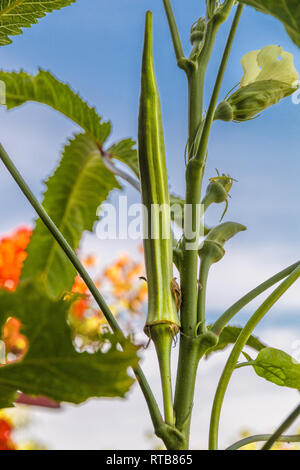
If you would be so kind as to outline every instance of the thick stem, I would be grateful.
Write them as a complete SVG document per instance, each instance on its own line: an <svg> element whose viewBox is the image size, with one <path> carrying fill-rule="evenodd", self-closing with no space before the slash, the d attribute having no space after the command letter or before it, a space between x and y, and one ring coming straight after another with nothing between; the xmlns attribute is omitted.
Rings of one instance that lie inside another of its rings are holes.
<svg viewBox="0 0 300 470"><path fill-rule="evenodd" d="M171 326L167 324L161 324L159 325L155 325L150 328L151 334L151 339L153 340L156 350L159 363L162 387L165 419L165 423L171 426L175 425L172 390L171 369L171 353L173 338Z"/></svg>
<svg viewBox="0 0 300 470"><path fill-rule="evenodd" d="M275 290L264 302L254 314L243 329L236 342L226 364L219 382L215 396L212 410L210 426L209 447L212 451L218 449L218 435L220 415L225 395L229 382L234 371L240 355L249 338L258 324L264 317L279 299L297 280L300 276L300 266L298 266Z"/></svg>
<svg viewBox="0 0 300 470"><path fill-rule="evenodd" d="M279 440L282 435L295 421L299 416L300 414L300 403L297 407L287 418L279 427L269 438L268 440L262 448L261 450L270 450L274 443Z"/></svg>
<svg viewBox="0 0 300 470"><path fill-rule="evenodd" d="M189 439L190 418L193 402L195 382L199 358L199 346L196 329L197 324L198 270L198 254L199 232L197 232L193 240L184 240L183 245L184 249L181 279L183 302L181 314L182 332L181 338L174 406L176 417L176 426L184 429L187 443ZM205 157L207 149L208 136L212 120L206 121L206 133L207 139L200 140L201 134L199 131L202 124L203 90L205 74L219 27L226 19L235 1L226 2L226 7L220 16L214 17L208 22L204 45L198 59L197 67L191 70L189 77L189 159L186 174L186 204L192 208L185 216L185 229L197 226L201 196L201 189L205 164ZM237 24L232 32L231 30L229 42L226 47L224 55L228 56ZM221 82L227 61L223 60L221 65L224 70L218 77ZM194 245L193 249L186 248L191 241ZM217 96L215 86L213 101ZM193 158L198 154L200 158ZM198 140L200 144L198 148Z"/></svg>
<svg viewBox="0 0 300 470"><path fill-rule="evenodd" d="M266 434L262 435L258 435L250 436L239 441L230 446L226 449L224 450L231 451L237 450L239 449L250 444L258 442L268 441L268 440L273 436L269 434ZM296 442L300 442L300 435L285 435L283 436L277 437L276 441L274 442L283 442L287 443Z"/></svg>
<svg viewBox="0 0 300 470"><path fill-rule="evenodd" d="M35 197L32 192L0 143L0 157L5 166L43 222L65 253L84 281L104 315L113 332L117 334L121 345L126 338L116 319L110 310L107 304L84 267L66 240L47 213ZM161 427L162 419L157 403L149 385L140 367L139 366L133 369L138 382L146 400L155 430Z"/></svg>
<svg viewBox="0 0 300 470"><path fill-rule="evenodd" d="M195 384L199 360L199 342L196 338L186 337L183 333L181 337L177 375L177 383L175 395L174 405L176 420L176 426L186 437L186 448L188 449L189 436L191 416L193 405Z"/></svg>

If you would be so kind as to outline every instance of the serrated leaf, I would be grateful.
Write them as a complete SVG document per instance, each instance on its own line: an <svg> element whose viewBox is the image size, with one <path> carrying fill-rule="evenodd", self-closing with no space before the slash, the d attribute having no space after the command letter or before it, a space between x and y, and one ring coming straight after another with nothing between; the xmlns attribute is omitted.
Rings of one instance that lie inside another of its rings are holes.
<svg viewBox="0 0 300 470"><path fill-rule="evenodd" d="M239 2L251 6L264 13L273 15L283 23L285 27L287 32L293 41L300 47L300 5L299 0L239 0Z"/></svg>
<svg viewBox="0 0 300 470"><path fill-rule="evenodd" d="M0 367L0 400L1 404L17 391L34 396L46 396L56 401L64 401L74 403L80 403L91 397L123 397L128 391L134 380L128 376L127 369L131 366L137 366L138 360L136 348L129 342L123 345L123 352L117 348L116 340L111 337L111 347L106 353L99 351L93 354L85 352L81 354L74 349L71 338L71 332L66 320L71 301L61 300L52 300L33 285L25 283L18 288L16 292L10 294L11 303L6 316L13 315L22 321L22 333L26 335L29 342L29 349L24 358L17 362Z"/></svg>
<svg viewBox="0 0 300 470"><path fill-rule="evenodd" d="M61 162L54 174L47 182L47 188L42 205L73 249L77 250L83 231L92 231L94 223L97 219L97 209L114 188L120 188L119 184L113 174L103 164L98 147L87 134L79 134L65 147ZM28 248L28 255L22 273L22 281L38 277L43 284L49 296L57 297L65 290L71 290L76 273L75 269L53 237L39 218Z"/></svg>
<svg viewBox="0 0 300 470"><path fill-rule="evenodd" d="M235 344L235 343L239 336L242 330L241 327L230 326L226 326L223 330L219 339L219 343L215 347L210 349L206 354L207 359L212 353L223 350L231 344ZM246 345L255 350L260 351L267 346L261 342L256 336L251 335Z"/></svg>
<svg viewBox="0 0 300 470"><path fill-rule="evenodd" d="M116 159L127 165L136 175L139 179L139 173L138 160L137 151L135 148L136 142L129 138L120 141L110 147L106 152L111 155L111 157Z"/></svg>
<svg viewBox="0 0 300 470"><path fill-rule="evenodd" d="M74 0L0 0L0 44L1 46L9 44L13 41L8 37L11 36L22 34L21 28L29 27L33 24L37 23L39 19L45 16L46 14L70 5L76 1Z"/></svg>
<svg viewBox="0 0 300 470"><path fill-rule="evenodd" d="M300 364L288 354L280 350L273 348L264 348L259 353L255 361L254 370L259 376L271 382L280 386L283 386L300 390Z"/></svg>
<svg viewBox="0 0 300 470"><path fill-rule="evenodd" d="M45 104L60 112L80 126L88 134L101 146L109 136L111 129L111 124L108 122L101 122L101 119L94 108L88 106L88 104L66 84L59 81L48 71L39 70L36 76L30 75L22 71L18 73L0 71L0 79L6 84L6 104L8 109L12 109L29 101Z"/></svg>

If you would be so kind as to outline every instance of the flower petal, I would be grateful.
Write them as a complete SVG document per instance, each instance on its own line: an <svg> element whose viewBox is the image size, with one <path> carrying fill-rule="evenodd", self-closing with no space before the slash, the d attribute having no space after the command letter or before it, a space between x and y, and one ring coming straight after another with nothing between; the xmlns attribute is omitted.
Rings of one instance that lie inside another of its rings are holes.
<svg viewBox="0 0 300 470"><path fill-rule="evenodd" d="M259 50L255 50L257 51L252 51L243 56L241 62L244 72L244 74L241 80L241 87L243 87L255 81L260 72L260 69L258 65L257 58L261 51Z"/></svg>
<svg viewBox="0 0 300 470"><path fill-rule="evenodd" d="M280 46L267 46L261 50L257 57L258 65L262 68L256 80L258 81L265 80L277 80L288 84L291 86L296 87L299 79L299 75L294 65L294 61L292 53L284 52Z"/></svg>

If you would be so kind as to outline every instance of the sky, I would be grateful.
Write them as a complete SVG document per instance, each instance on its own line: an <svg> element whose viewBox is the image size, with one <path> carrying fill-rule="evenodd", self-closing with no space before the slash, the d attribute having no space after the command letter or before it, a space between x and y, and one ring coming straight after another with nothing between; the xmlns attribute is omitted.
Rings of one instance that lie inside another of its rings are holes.
<svg viewBox="0 0 300 470"><path fill-rule="evenodd" d="M69 83L89 104L94 105L101 116L112 121L113 127L111 142L126 137L136 139L141 57L145 10L152 9L154 14L154 43L155 65L162 104L170 186L173 192L184 196L184 152L187 136L187 95L185 74L177 67L161 0L78 0L74 5L49 15L22 35L14 38L12 44L0 49L0 65L5 70L23 70L35 74L39 67L50 70L59 79ZM205 181L216 174L215 167L238 180L234 185L226 219L244 223L249 229L229 243L226 258L213 270L208 293L208 307L213 315L256 284L299 258L300 221L299 214L300 188L299 184L300 170L299 146L300 106L293 104L290 97L265 112L259 119L242 124L215 122L212 130ZM8 112L4 108L0 109L0 140L37 196L41 197L44 187L43 182L55 168L61 151L67 140L78 128L66 118L44 106L30 103ZM230 89L238 83L242 75L240 60L245 53L272 44L279 44L294 55L296 66L300 72L300 51L289 38L280 22L246 7L239 27L220 95L221 101ZM0 166L0 234L11 230L21 224L33 224L34 213L3 166ZM172 0L185 52L189 54L189 27L203 12L204 0ZM83 250L97 250L104 265L119 250L135 251L131 242L102 242L87 234L83 242ZM299 302L299 285L294 287L278 305L274 315L278 320L288 314L296 336L300 337L297 315ZM205 89L205 101L207 105L229 28L229 23L222 26L209 67ZM218 208L208 215L208 222L216 223L222 211ZM138 194L128 187L129 201L138 202ZM114 193L109 200L116 203L118 195Z"/></svg>

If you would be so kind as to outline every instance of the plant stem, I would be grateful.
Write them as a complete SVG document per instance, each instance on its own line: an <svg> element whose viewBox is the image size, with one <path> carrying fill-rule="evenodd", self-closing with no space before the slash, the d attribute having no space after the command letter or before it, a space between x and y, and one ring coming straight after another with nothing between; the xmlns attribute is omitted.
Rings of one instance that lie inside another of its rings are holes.
<svg viewBox="0 0 300 470"><path fill-rule="evenodd" d="M299 416L300 414L300 403L297 407L287 418L279 427L269 438L268 440L262 448L261 450L270 450L273 445L280 437L294 422Z"/></svg>
<svg viewBox="0 0 300 470"><path fill-rule="evenodd" d="M249 361L241 363L238 363L235 368L236 370L242 368L250 366L255 366L256 364L255 360L251 361Z"/></svg>
<svg viewBox="0 0 300 470"><path fill-rule="evenodd" d="M175 394L174 405L176 420L176 427L186 436L186 449L188 449L189 436L191 416L193 405L195 384L199 360L199 342L197 338L193 337L187 337L182 333L180 341L180 346L178 364L176 389Z"/></svg>
<svg viewBox="0 0 300 470"><path fill-rule="evenodd" d="M212 263L211 259L208 257L204 257L201 261L199 273L198 301L198 305L197 307L198 313L197 320L199 325L198 334L205 332L205 323L206 303L206 299L207 283L209 271Z"/></svg>
<svg viewBox="0 0 300 470"><path fill-rule="evenodd" d="M217 103L220 91L226 68L232 47L234 39L244 6L240 3L237 8L230 32L228 38L220 66L218 72L215 84L206 117L201 137L199 148L195 158L203 159L207 148L210 130L212 124ZM228 9L230 3L228 1Z"/></svg>
<svg viewBox="0 0 300 470"><path fill-rule="evenodd" d="M63 250L84 281L104 315L113 332L117 334L121 345L127 339L104 299L97 288L86 270L78 258L75 253L61 233L47 213L38 201L13 163L0 143L0 158L19 187L41 219ZM138 366L133 369L139 384L146 400L155 430L161 426L162 418L157 403L150 387L140 367Z"/></svg>
<svg viewBox="0 0 300 470"><path fill-rule="evenodd" d="M185 234L186 228L195 230L195 237L191 240L184 239L183 245L184 249L181 276L181 284L183 300L181 315L182 331L180 347L174 405L177 427L185 433L188 448L191 413L192 409L196 376L199 360L199 341L196 330L197 323L198 271L198 255L199 233L198 226L199 209L201 198L201 189L205 165L205 156L207 148L207 141L203 140L199 150L200 159L193 158L198 152L198 139L201 135L199 131L202 123L203 95L204 80L208 64L220 25L225 21L235 0L230 0L226 6L224 13L209 20L206 31L204 44L197 61L197 68L191 68L188 75L189 97L189 154L186 175L186 205L192 209L185 216ZM188 246L191 242L194 246L192 250ZM206 128L208 136L210 126ZM225 68L224 61L221 66Z"/></svg>
<svg viewBox="0 0 300 470"><path fill-rule="evenodd" d="M179 62L183 59L185 59L185 57L177 27L175 18L171 4L170 0L163 0L163 2L171 34L175 53L177 61L178 62Z"/></svg>
<svg viewBox="0 0 300 470"><path fill-rule="evenodd" d="M161 324L151 326L151 339L153 340L156 350L159 363L162 387L165 419L165 423L173 427L175 424L172 389L171 370L171 353L173 338L170 325L166 324Z"/></svg>
<svg viewBox="0 0 300 470"><path fill-rule="evenodd" d="M281 271L267 280L245 295L229 308L225 311L223 315L215 322L210 330L219 336L225 327L234 316L248 304L253 300L264 292L271 287L282 280L289 275L300 265L300 260L298 262L292 265Z"/></svg>
<svg viewBox="0 0 300 470"><path fill-rule="evenodd" d="M270 439L271 435L269 434L266 434L262 435L258 435L250 436L239 441L230 446L226 449L224 450L231 451L237 450L245 446L253 443L267 441ZM275 442L283 442L287 443L296 442L300 442L300 435L285 435L277 438Z"/></svg>
<svg viewBox="0 0 300 470"><path fill-rule="evenodd" d="M119 168L112 162L110 157L106 156L104 151L102 158L102 159L106 167L115 175L123 179L124 180L140 193L141 189L140 186L140 182L125 171L123 169Z"/></svg>
<svg viewBox="0 0 300 470"><path fill-rule="evenodd" d="M259 322L261 321L271 308L280 298L297 280L300 276L300 265L298 265L296 269L287 277L263 303L254 314L247 323L240 334L235 344L224 369L218 385L214 400L211 417L210 427L209 448L215 451L218 447L218 433L221 410L227 388L232 375L235 369L237 362L242 351L252 333Z"/></svg>

